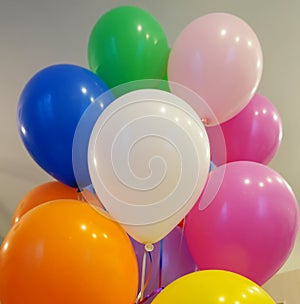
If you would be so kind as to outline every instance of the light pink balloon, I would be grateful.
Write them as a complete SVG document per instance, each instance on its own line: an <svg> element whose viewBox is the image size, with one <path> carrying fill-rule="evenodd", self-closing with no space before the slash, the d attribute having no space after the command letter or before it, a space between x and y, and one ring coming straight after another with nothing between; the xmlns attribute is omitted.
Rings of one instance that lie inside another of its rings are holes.
<svg viewBox="0 0 300 304"><path fill-rule="evenodd" d="M259 162L267 165L272 159L276 153L280 145L282 137L282 123L278 112L274 105L265 97L256 93L244 109L231 119L223 123L219 126L207 127L206 130L209 137L211 152L211 157L214 164L218 166L227 162L246 160ZM226 153L223 152L226 148Z"/></svg>
<svg viewBox="0 0 300 304"><path fill-rule="evenodd" d="M180 90L178 86L174 86L172 82L180 84L194 91L205 100L216 116L213 116L206 106L205 108L201 103L199 106L195 100L186 100L196 111L200 117L206 120L207 125L213 125L227 120L232 117L242 109L249 101L255 92L257 88L261 78L263 64L262 51L258 38L248 24L236 16L225 13L211 13L195 20L185 27L176 40L170 54L168 66L168 76L171 92L185 99L190 98L185 96L185 92Z"/></svg>
<svg viewBox="0 0 300 304"><path fill-rule="evenodd" d="M289 185L279 174L272 169L262 164L256 162L240 161L220 166L211 172L205 190L192 210L186 218L185 232L188 245L193 258L201 270L210 269L216 269L232 271L248 278L260 285L264 283L274 275L282 266L292 251L299 227L299 211L296 199ZM215 193L216 188L220 189Z"/></svg>

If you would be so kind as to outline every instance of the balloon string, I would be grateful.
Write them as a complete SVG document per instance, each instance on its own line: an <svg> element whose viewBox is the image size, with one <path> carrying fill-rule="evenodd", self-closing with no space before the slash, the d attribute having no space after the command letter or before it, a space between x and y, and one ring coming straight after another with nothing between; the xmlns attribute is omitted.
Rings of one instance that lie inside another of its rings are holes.
<svg viewBox="0 0 300 304"><path fill-rule="evenodd" d="M144 289L146 289L148 284L149 283L152 271L152 259L151 252L148 252L150 262L150 266L147 278L146 280Z"/></svg>
<svg viewBox="0 0 300 304"><path fill-rule="evenodd" d="M161 288L162 286L162 273L163 257L163 240L161 240L160 243L160 251L159 266L159 277L158 288Z"/></svg>
<svg viewBox="0 0 300 304"><path fill-rule="evenodd" d="M184 233L186 221L186 220L185 216L182 221L182 235Z"/></svg>
<svg viewBox="0 0 300 304"><path fill-rule="evenodd" d="M186 220L185 216L183 219L183 223L181 233L180 241L180 245L179 249L180 247L180 253L182 248L184 235Z"/></svg>
<svg viewBox="0 0 300 304"><path fill-rule="evenodd" d="M180 251L181 253L181 249L183 245L184 232L185 230L186 218L184 217L182 221L183 222L181 232L180 245L179 249L180 247ZM197 265L195 263L195 266L194 271L198 271L199 270Z"/></svg>
<svg viewBox="0 0 300 304"><path fill-rule="evenodd" d="M152 252L154 248L153 244L148 243L148 244L145 245L144 250L143 258L142 263L141 285L141 289L139 293L137 298L136 303L142 303L140 302L145 300L143 298L144 296L144 292L150 280L150 276L152 271L152 261L151 250ZM146 268L147 252L149 255L150 263L150 267L148 275L146 280L145 281Z"/></svg>
<svg viewBox="0 0 300 304"><path fill-rule="evenodd" d="M145 249L144 251L142 263L142 267L141 282L141 296L140 294L141 299L143 298L145 289L145 278L146 266L146 262L147 252Z"/></svg>
<svg viewBox="0 0 300 304"><path fill-rule="evenodd" d="M161 287L159 288L148 295L142 299L139 303L139 304L143 304L144 303L149 299L161 292L164 288L165 287Z"/></svg>
<svg viewBox="0 0 300 304"><path fill-rule="evenodd" d="M149 257L150 261L150 266L149 273L148 273L146 281L144 285L144 290L146 289L151 277L152 269L152 257L150 252L148 252ZM141 299L141 291L140 291L136 299L136 301L135 303L141 304L139 303L144 303L144 299ZM148 297L148 296L149 295L145 296Z"/></svg>

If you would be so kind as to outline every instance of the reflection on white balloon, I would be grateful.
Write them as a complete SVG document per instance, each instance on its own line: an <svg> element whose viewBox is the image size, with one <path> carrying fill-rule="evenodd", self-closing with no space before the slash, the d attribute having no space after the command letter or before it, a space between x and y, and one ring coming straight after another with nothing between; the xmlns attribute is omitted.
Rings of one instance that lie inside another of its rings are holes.
<svg viewBox="0 0 300 304"><path fill-rule="evenodd" d="M153 89L143 89L128 93L118 98L105 109L98 119L91 134L88 151L88 164L92 183L98 196L106 209L127 231L133 238L142 243L153 243L163 238L186 214L192 207L200 195L208 175L210 163L210 155L208 139L205 129L200 119L190 106L177 96L164 91Z"/></svg>

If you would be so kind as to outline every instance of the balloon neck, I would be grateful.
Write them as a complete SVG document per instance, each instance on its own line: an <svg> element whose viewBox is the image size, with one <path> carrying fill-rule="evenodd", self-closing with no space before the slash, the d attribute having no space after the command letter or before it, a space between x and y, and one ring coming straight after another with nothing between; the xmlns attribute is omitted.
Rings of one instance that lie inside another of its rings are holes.
<svg viewBox="0 0 300 304"><path fill-rule="evenodd" d="M154 245L151 243L146 243L144 247L144 250L147 252L152 252L154 249Z"/></svg>
<svg viewBox="0 0 300 304"><path fill-rule="evenodd" d="M210 123L210 120L207 118L201 118L202 123L206 126Z"/></svg>

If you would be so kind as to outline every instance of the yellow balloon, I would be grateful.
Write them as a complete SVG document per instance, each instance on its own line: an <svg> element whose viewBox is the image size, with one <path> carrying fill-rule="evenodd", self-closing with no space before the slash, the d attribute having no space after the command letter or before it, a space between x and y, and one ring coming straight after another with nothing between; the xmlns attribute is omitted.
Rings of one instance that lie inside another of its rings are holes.
<svg viewBox="0 0 300 304"><path fill-rule="evenodd" d="M183 304L205 303L214 304L275 304L275 302L260 286L248 279L240 275L231 272L220 270L206 270L192 273L181 277L169 285L154 299L153 304Z"/></svg>

